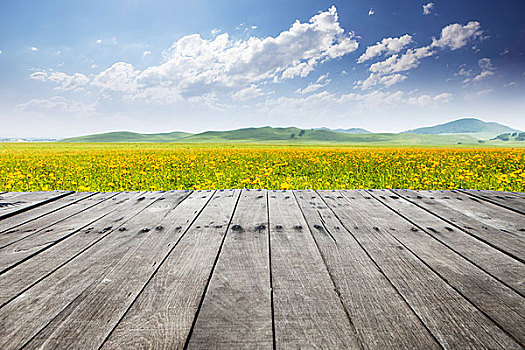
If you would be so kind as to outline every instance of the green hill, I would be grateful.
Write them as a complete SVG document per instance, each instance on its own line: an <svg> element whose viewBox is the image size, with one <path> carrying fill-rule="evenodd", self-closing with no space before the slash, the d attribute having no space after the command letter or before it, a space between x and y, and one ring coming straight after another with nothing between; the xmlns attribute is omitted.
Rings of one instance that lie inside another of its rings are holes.
<svg viewBox="0 0 525 350"><path fill-rule="evenodd" d="M485 122L481 120L473 118L464 118L430 127L425 127L404 131L407 133L432 135L447 134L472 134L474 137L482 139L488 139L503 133L514 132L520 131L498 123L492 122Z"/></svg>
<svg viewBox="0 0 525 350"><path fill-rule="evenodd" d="M145 134L123 131L118 132L110 132L106 133L89 135L63 139L59 141L64 142L174 142L184 137L191 135L190 133L180 132L176 132L152 134Z"/></svg>
<svg viewBox="0 0 525 350"><path fill-rule="evenodd" d="M341 129L342 128L336 129L332 129L324 127L315 129L316 130L325 130L332 131L340 133L357 134L368 134L373 133L369 131L361 128L357 128Z"/></svg>

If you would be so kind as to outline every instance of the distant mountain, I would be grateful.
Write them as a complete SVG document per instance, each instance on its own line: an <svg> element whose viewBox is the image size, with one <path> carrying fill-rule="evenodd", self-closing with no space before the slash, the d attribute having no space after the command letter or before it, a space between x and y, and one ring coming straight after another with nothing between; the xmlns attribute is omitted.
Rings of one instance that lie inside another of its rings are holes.
<svg viewBox="0 0 525 350"><path fill-rule="evenodd" d="M475 134L474 137L483 138L491 138L503 133L514 132L518 132L520 131L501 124L493 122L487 122L474 118L465 118L429 127L424 127L406 131L403 133L422 134L430 134L434 135L445 134Z"/></svg>
<svg viewBox="0 0 525 350"><path fill-rule="evenodd" d="M340 133L357 134L368 134L373 133L369 131L361 128L357 128L341 129L342 128L336 129L332 129L324 127L315 129L316 130L327 130Z"/></svg>
<svg viewBox="0 0 525 350"><path fill-rule="evenodd" d="M112 132L68 138L60 140L62 142L174 142L193 134L182 132L159 133L155 134L145 134L123 131L118 132Z"/></svg>

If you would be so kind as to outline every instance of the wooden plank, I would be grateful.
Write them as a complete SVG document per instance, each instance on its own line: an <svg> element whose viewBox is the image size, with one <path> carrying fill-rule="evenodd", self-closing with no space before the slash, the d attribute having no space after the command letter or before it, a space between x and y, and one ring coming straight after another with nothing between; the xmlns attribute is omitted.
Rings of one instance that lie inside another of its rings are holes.
<svg viewBox="0 0 525 350"><path fill-rule="evenodd" d="M155 228L166 215L177 207L186 196L188 192L167 192L159 199L145 209L114 233L109 235L99 244L94 245L53 273L11 301L0 309L0 349L13 349L21 347L33 338L56 317L65 310L69 311L75 303L82 300L91 285L95 286L104 280L104 275L110 271L125 255L132 255L136 247L148 236L156 234Z"/></svg>
<svg viewBox="0 0 525 350"><path fill-rule="evenodd" d="M0 237L5 234L11 234L19 232L16 228L29 222L65 208L70 205L95 194L95 192L85 192L81 193L74 193L28 211L0 220Z"/></svg>
<svg viewBox="0 0 525 350"><path fill-rule="evenodd" d="M67 211L77 212L64 221L59 221L55 224L36 231L30 236L3 247L0 251L0 275L17 265L41 252L64 239L66 239L88 225L111 212L116 202L121 194L113 193L101 193L84 200L71 206ZM43 218L43 221L54 221L57 216L52 214ZM29 227L37 227L38 222L31 222ZM113 196L114 200L110 200Z"/></svg>
<svg viewBox="0 0 525 350"><path fill-rule="evenodd" d="M440 201L436 200L434 196L426 195L425 193L407 190L393 190L393 193L406 199L418 206L437 216L451 225L469 234L512 257L525 264L525 242L520 238L506 232L502 231L450 207Z"/></svg>
<svg viewBox="0 0 525 350"><path fill-rule="evenodd" d="M405 301L354 238L321 199L315 191L294 191L313 236L327 265L337 290L361 340L364 348L375 349L433 349L440 348L438 344Z"/></svg>
<svg viewBox="0 0 525 350"><path fill-rule="evenodd" d="M477 198L485 200L489 202L503 207L521 214L525 214L525 198L520 196L513 193L505 192L486 191L476 190L458 190L458 191Z"/></svg>
<svg viewBox="0 0 525 350"><path fill-rule="evenodd" d="M12 216L58 199L73 193L70 191L53 191L47 192L44 191L40 192L11 192L0 195L0 220Z"/></svg>
<svg viewBox="0 0 525 350"><path fill-rule="evenodd" d="M273 345L272 326L272 314L268 235L267 191L259 190L243 190L219 257L197 317L195 324L190 333L188 348L207 349L254 349L271 349Z"/></svg>
<svg viewBox="0 0 525 350"><path fill-rule="evenodd" d="M55 245L9 270L0 277L0 308L4 305L58 269L93 245L99 242L113 232L123 229L122 225L164 195L159 192L132 192L119 195L119 199L113 211L104 217L81 230L69 239L61 241ZM104 244L103 240L100 244Z"/></svg>
<svg viewBox="0 0 525 350"><path fill-rule="evenodd" d="M277 348L284 349L308 347L314 348L347 349L361 349L360 341L336 291L335 287L296 200L291 191L269 191L269 216L271 269L274 311L275 342Z"/></svg>
<svg viewBox="0 0 525 350"><path fill-rule="evenodd" d="M415 255L406 249L389 234L395 227L388 225L389 217L382 217L371 204L370 200L358 194L345 194L341 192L330 192L320 191L323 199L349 231L366 251L434 336L444 348L506 348L521 348L519 344L442 279ZM336 195L342 193L344 198L340 199Z"/></svg>
<svg viewBox="0 0 525 350"><path fill-rule="evenodd" d="M108 198L118 193L107 194L101 193L83 196L84 201L75 200L69 205L60 210L52 212L37 219L24 223L20 223L17 227L0 234L0 251L6 247L14 243L35 235L40 235L48 229L52 232L54 228L50 227L86 210ZM26 215L47 207L52 204L58 201L54 201L49 204L42 206L36 208L11 217L1 221L0 224L6 221L10 224L19 217L26 217ZM77 199L76 193L63 198L65 200L70 198Z"/></svg>
<svg viewBox="0 0 525 350"><path fill-rule="evenodd" d="M222 190L217 192L191 227L175 247L122 319L104 343L102 349L147 348L182 349L185 343L215 264L241 191L237 190Z"/></svg>
<svg viewBox="0 0 525 350"><path fill-rule="evenodd" d="M495 249L472 236L467 234L421 208L414 205L407 200L394 194L387 190L371 190L366 191L382 202L395 212L411 221L414 225L418 225L428 234L451 249L522 295L525 296L525 265L496 249Z"/></svg>
<svg viewBox="0 0 525 350"><path fill-rule="evenodd" d="M386 198L375 197L373 191L358 191L362 196L369 198L369 207L378 217L377 223L383 227L389 227L389 234L421 260L450 285L508 333L519 343L525 344L525 298L446 246L430 235L429 222L425 225L415 225L404 217L392 214L393 210L386 206L380 201L390 201ZM495 251L493 248L487 247L489 251ZM471 249L464 247L467 251Z"/></svg>
<svg viewBox="0 0 525 350"><path fill-rule="evenodd" d="M154 228L154 232L148 236L128 254L121 259L111 270L104 274L104 278L99 280L82 293L79 297L48 324L25 348L32 349L51 348L55 349L88 348L98 348L116 325L160 266L201 212L212 197L214 191L195 192L173 210L168 213Z"/></svg>
<svg viewBox="0 0 525 350"><path fill-rule="evenodd" d="M525 241L525 216L521 215L497 205L476 198L457 191L417 191L417 193L428 197L432 197L437 201L449 207L501 231L512 236Z"/></svg>

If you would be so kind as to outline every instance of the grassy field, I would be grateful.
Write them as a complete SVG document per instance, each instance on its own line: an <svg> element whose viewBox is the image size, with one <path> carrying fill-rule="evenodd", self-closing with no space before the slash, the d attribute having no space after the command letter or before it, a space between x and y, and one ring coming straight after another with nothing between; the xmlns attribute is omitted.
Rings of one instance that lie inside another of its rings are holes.
<svg viewBox="0 0 525 350"><path fill-rule="evenodd" d="M239 188L296 189L336 189L383 188L437 189L466 188L525 192L525 148L405 147L369 147L260 145L230 144L138 144L26 143L22 144L0 144L0 191L72 190L79 191L167 190Z"/></svg>

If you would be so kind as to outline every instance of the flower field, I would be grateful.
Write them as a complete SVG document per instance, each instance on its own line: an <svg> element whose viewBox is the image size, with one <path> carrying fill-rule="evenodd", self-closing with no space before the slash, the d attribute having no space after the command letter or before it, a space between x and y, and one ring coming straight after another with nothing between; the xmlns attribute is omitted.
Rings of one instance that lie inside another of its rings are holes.
<svg viewBox="0 0 525 350"><path fill-rule="evenodd" d="M462 188L525 192L525 149L485 148L415 148L297 147L275 146L139 144L0 144L0 191L74 190L79 191L117 191L246 188L291 189L348 189L371 188L449 189Z"/></svg>

